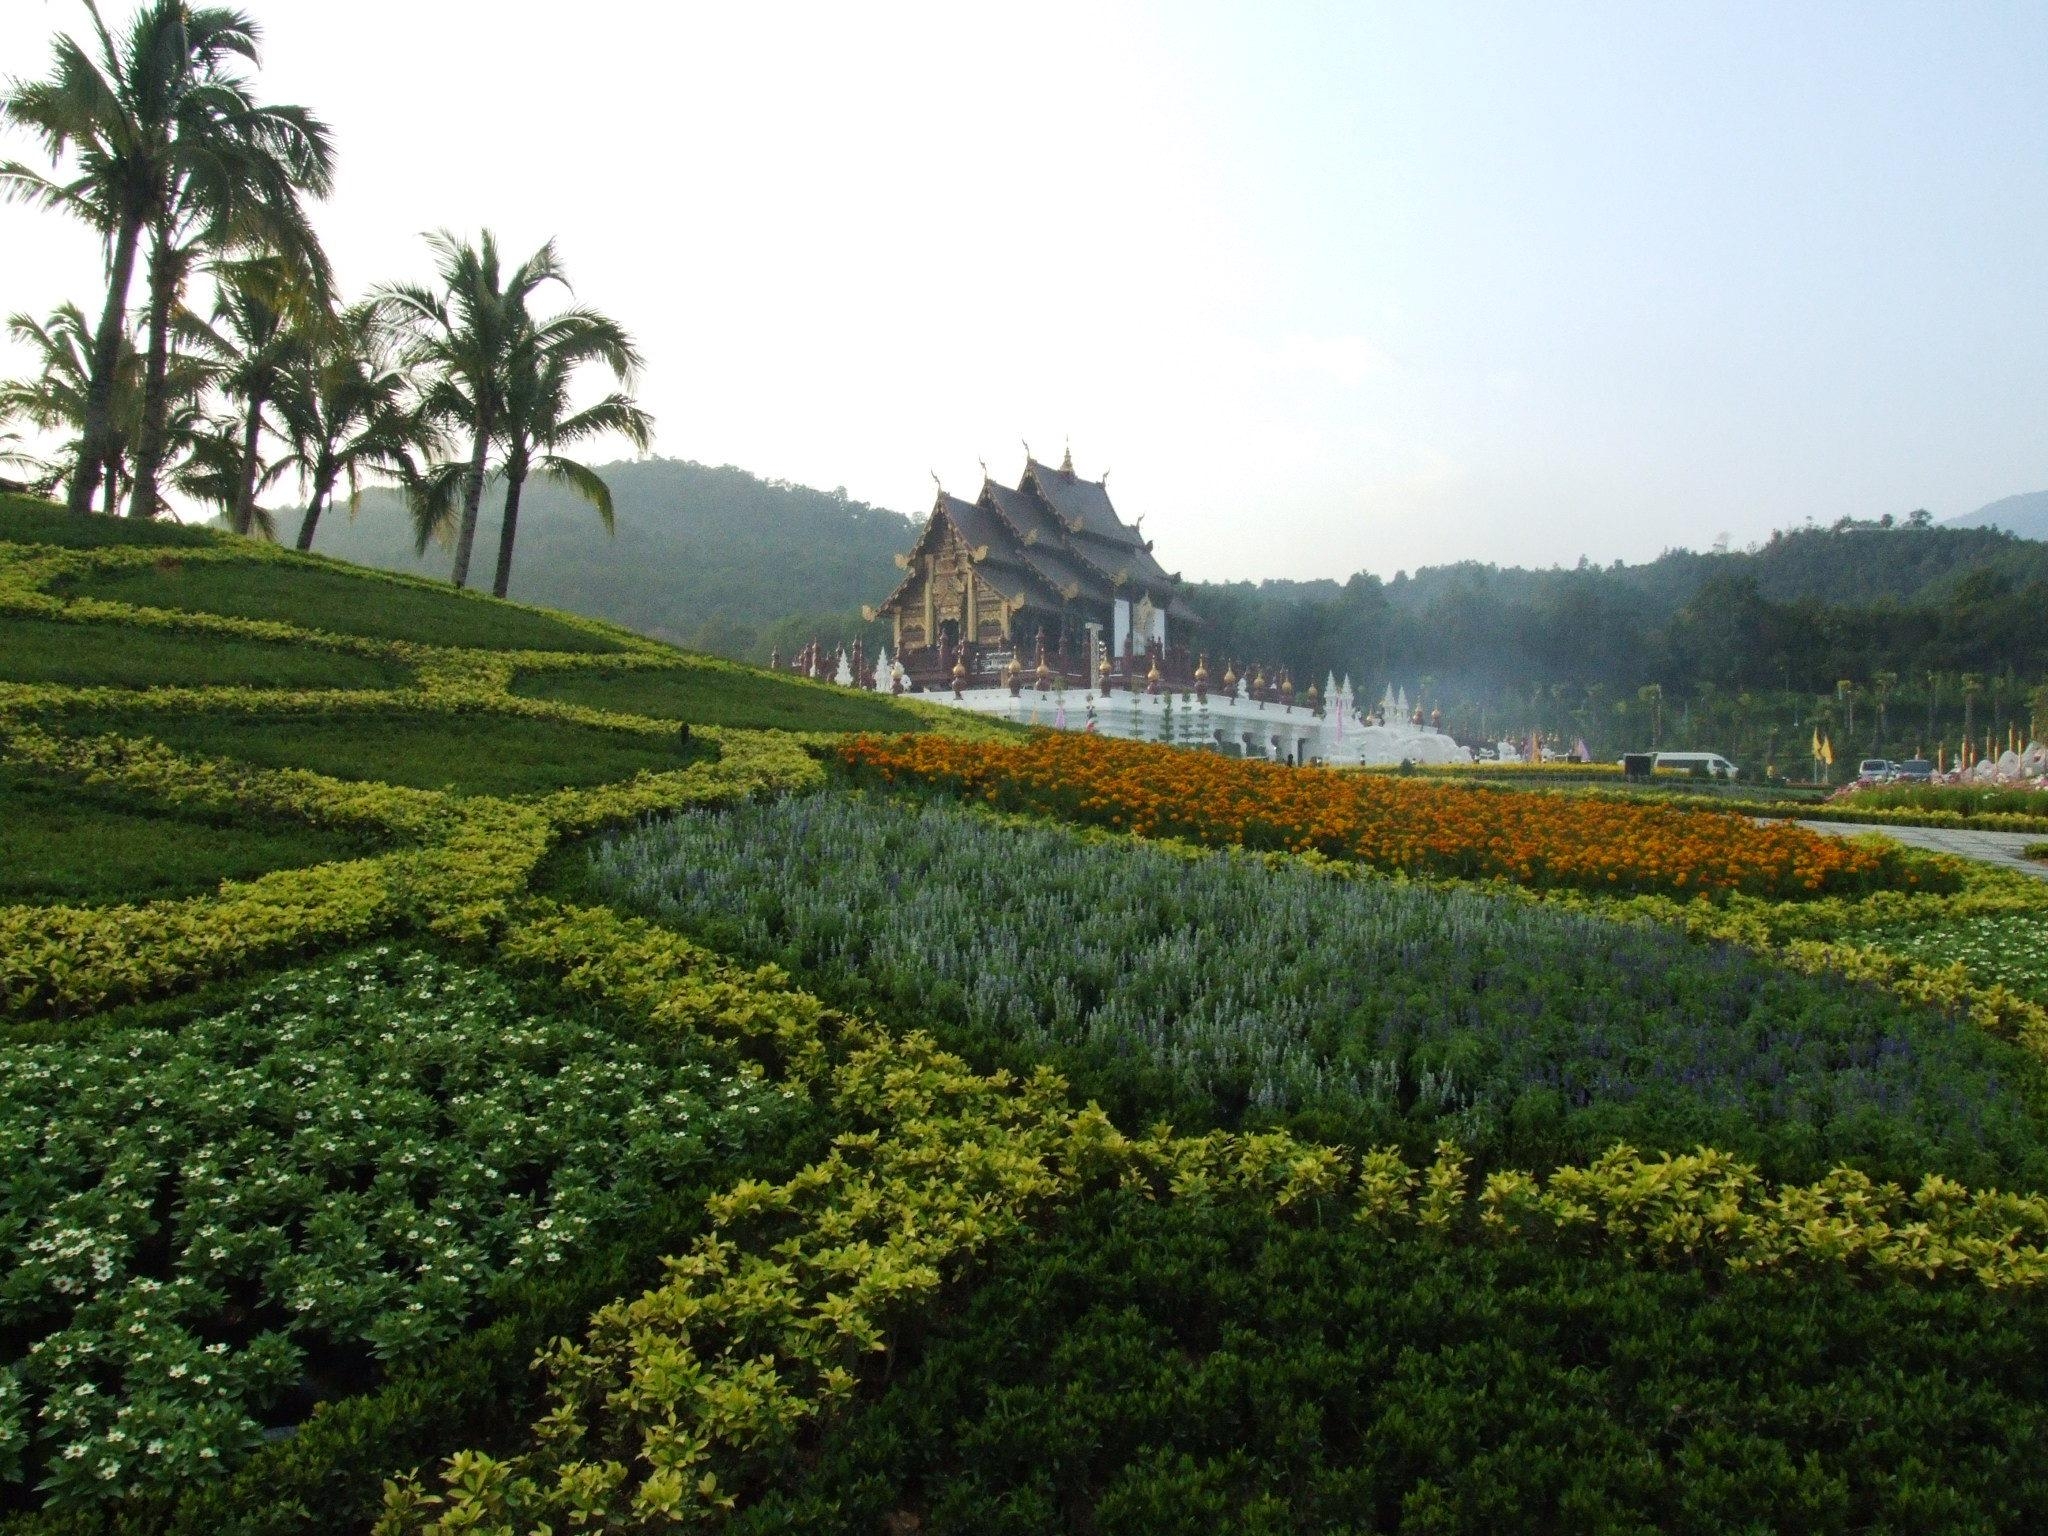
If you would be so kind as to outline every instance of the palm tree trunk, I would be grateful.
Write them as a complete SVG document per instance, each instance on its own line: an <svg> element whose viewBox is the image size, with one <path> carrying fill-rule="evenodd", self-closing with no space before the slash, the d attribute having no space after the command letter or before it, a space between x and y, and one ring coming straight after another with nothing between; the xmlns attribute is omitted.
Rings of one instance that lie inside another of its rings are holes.
<svg viewBox="0 0 2048 1536"><path fill-rule="evenodd" d="M331 490L332 477L316 477L312 493L294 546L300 552L308 552L311 548L318 523Z"/></svg>
<svg viewBox="0 0 2048 1536"><path fill-rule="evenodd" d="M114 377L127 320L127 300L141 228L141 220L124 218L117 232L109 268L108 295L95 339L78 461L68 487L67 506L74 514L90 514L113 436L112 407Z"/></svg>
<svg viewBox="0 0 2048 1536"><path fill-rule="evenodd" d="M120 468L117 460L110 460L105 467L105 480L103 514L109 517L118 515L120 496Z"/></svg>
<svg viewBox="0 0 2048 1536"><path fill-rule="evenodd" d="M523 464L507 467L503 517L493 590L493 595L501 599L507 596L511 571L521 495L526 472Z"/></svg>
<svg viewBox="0 0 2048 1536"><path fill-rule="evenodd" d="M148 348L146 360L142 406L129 511L130 518L153 518L158 508L158 480L163 458L168 407L167 386L170 310L178 285L177 258L160 237L152 250L149 277Z"/></svg>
<svg viewBox="0 0 2048 1536"><path fill-rule="evenodd" d="M260 385L253 385L243 426L242 459L239 468L240 481L232 516L232 525L237 534L248 536L253 525L254 500L258 466L257 456L260 439L262 409L265 402L265 392Z"/></svg>
<svg viewBox="0 0 2048 1536"><path fill-rule="evenodd" d="M459 529L452 581L457 588L465 587L479 514L489 442L490 422L480 413L475 423L474 444L468 479L465 489L464 511Z"/></svg>

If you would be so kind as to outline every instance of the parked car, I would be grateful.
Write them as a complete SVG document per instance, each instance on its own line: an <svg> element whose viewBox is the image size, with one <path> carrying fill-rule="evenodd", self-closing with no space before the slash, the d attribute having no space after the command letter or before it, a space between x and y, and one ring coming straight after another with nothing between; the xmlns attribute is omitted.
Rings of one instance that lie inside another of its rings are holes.
<svg viewBox="0 0 2048 1536"><path fill-rule="evenodd" d="M1702 774L1712 778L1733 780L1739 777L1739 769L1729 760L1718 754L1706 752L1660 752L1655 754L1655 768L1659 771Z"/></svg>
<svg viewBox="0 0 2048 1536"><path fill-rule="evenodd" d="M1925 783L1931 780L1935 767L1931 761L1923 758L1914 758L1897 764L1895 775L1896 781Z"/></svg>
<svg viewBox="0 0 2048 1536"><path fill-rule="evenodd" d="M1886 759L1873 757L1862 760L1858 765L1857 778L1883 783L1892 781L1898 774L1898 765Z"/></svg>

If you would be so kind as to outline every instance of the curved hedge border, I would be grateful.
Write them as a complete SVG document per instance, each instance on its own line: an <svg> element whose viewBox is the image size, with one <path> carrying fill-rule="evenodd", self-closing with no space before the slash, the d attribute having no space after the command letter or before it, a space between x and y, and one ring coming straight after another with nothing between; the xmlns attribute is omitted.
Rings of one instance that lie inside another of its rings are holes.
<svg viewBox="0 0 2048 1536"><path fill-rule="evenodd" d="M828 737L710 726L697 733L720 748L719 761L589 789L516 800L349 783L304 770L260 770L226 760L182 756L147 738L66 735L66 716L96 708L173 715L197 712L352 716L385 713L500 714L672 739L676 722L512 695L507 687L517 671L567 668L656 669L679 665L674 650L605 623L565 613L551 617L621 648L606 653L467 649L335 634L275 621L52 595L45 588L66 576L149 566L165 556L150 547L77 548L0 542L0 612L307 645L390 660L410 668L417 684L408 689L98 688L0 682L0 756L85 782L114 784L170 804L245 810L376 828L413 845L377 856L226 882L215 896L110 907L0 906L0 1015L70 1014L149 996L264 962L413 925L444 937L474 939L497 930L555 839L643 814L816 785L821 772L806 750ZM292 565L304 557L242 542L178 550L183 562ZM972 718L925 703L906 706L941 729L975 734L988 729ZM353 576L481 602L487 599L391 573L348 568ZM687 666L749 673L735 663L691 658Z"/></svg>
<svg viewBox="0 0 2048 1536"><path fill-rule="evenodd" d="M1352 1220L1388 1237L1445 1242L1544 1240L1602 1244L1642 1264L1716 1264L1736 1271L1840 1263L1894 1276L1967 1278L1992 1289L2048 1283L2048 1196L1976 1192L1934 1175L1910 1192L1841 1167L1813 1185L1770 1187L1747 1165L1713 1150L1647 1160L1623 1145L1583 1168L1492 1171L1475 1185L1463 1152L1447 1142L1420 1168L1388 1148L1363 1153L1301 1142L1284 1133L1125 1136L1095 1107L1071 1108L1065 1083L1051 1072L977 1074L920 1031L893 1038L870 1021L827 1008L770 966L748 972L657 926L600 909L542 908L506 935L504 957L558 974L564 987L645 1019L766 1052L787 1080L808 1084L853 1125L826 1157L780 1185L747 1179L710 1203L713 1226L646 1294L599 1309L582 1340L560 1340L543 1355L553 1407L534 1427L532 1450L504 1460L468 1450L449 1459L436 1491L415 1473L389 1481L379 1536L444 1536L475 1529L639 1530L720 1518L778 1450L851 1399L866 1366L976 1258L1087 1191L1115 1184L1161 1199L1252 1199L1305 1220Z"/></svg>

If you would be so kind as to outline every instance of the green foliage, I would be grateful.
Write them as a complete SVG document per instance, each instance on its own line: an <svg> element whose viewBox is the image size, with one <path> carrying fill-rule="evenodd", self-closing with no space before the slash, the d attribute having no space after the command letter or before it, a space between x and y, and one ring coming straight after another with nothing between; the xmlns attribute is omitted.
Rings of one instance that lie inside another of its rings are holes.
<svg viewBox="0 0 2048 1536"><path fill-rule="evenodd" d="M82 623L0 614L0 680L90 686L237 686L276 689L343 688L393 689L411 682L410 669L391 660L285 643L137 628L116 623Z"/></svg>
<svg viewBox="0 0 2048 1536"><path fill-rule="evenodd" d="M1864 790L1835 803L1844 810L1864 809L1943 811L1966 817L2017 815L2048 819L2048 795L2036 790L1991 787L1899 784Z"/></svg>
<svg viewBox="0 0 2048 1536"><path fill-rule="evenodd" d="M386 948L274 979L229 1013L190 1022L177 1033L112 1029L75 1043L0 1047L0 1143L6 1147L0 1326L29 1346L8 1356L36 1403L46 1489L55 1503L97 1502L216 1475L260 1441L259 1413L290 1423L321 1383L359 1380L371 1357L393 1361L458 1331L503 1276L560 1266L583 1242L680 1180L742 1150L761 1116L776 1117L784 1100L748 1072L731 1078L666 1042L638 1044L584 1022L524 1016L505 983L419 952Z"/></svg>
<svg viewBox="0 0 2048 1536"><path fill-rule="evenodd" d="M212 531L171 522L98 517L80 518L67 513L63 508L37 498L0 492L0 542L53 544L69 548L128 547L203 548L216 546L222 537Z"/></svg>
<svg viewBox="0 0 2048 1536"><path fill-rule="evenodd" d="M1990 1182L2048 1183L2041 1067L2023 1052L1935 1014L1827 977L1795 977L1739 952L1659 930L1402 882L1334 879L1291 860L1239 855L1188 857L1167 848L997 820L943 803L827 795L676 818L620 835L591 853L590 884L610 899L686 926L724 949L789 967L835 1000L873 1003L889 1016L936 1028L981 1060L1053 1063L1122 1123L1240 1124L1273 1121L1354 1146L1395 1139L1414 1149L1447 1134L1482 1152L1537 1164L1588 1156L1618 1139L1676 1152L1703 1141L1759 1160L1777 1177L1807 1178L1846 1158L1896 1178L1936 1170Z"/></svg>
<svg viewBox="0 0 2048 1536"><path fill-rule="evenodd" d="M708 740L693 740L687 748L647 735L561 721L489 714L346 710L326 715L295 712L225 714L99 711L60 718L63 729L75 734L111 733L156 739L178 750L276 768L305 768L340 778L493 795L541 793L572 785L594 785L716 758L717 748Z"/></svg>
<svg viewBox="0 0 2048 1536"><path fill-rule="evenodd" d="M1961 964L1983 985L2002 985L2039 1004L2048 1005L2048 942L2044 942L2043 914L2037 911L1993 913L1867 929L1854 935L1852 942L1937 966Z"/></svg>
<svg viewBox="0 0 2048 1536"><path fill-rule="evenodd" d="M810 615L851 614L883 597L901 578L892 558L913 543L917 525L901 514L786 482L766 481L737 468L658 459L597 466L615 498L617 535L611 538L567 487L535 483L523 499L519 535L521 596L548 606L601 617L677 643L759 663L769 658L766 627L794 612L807 615L795 644L779 639L785 659L811 637ZM369 491L356 518L323 522L315 548L353 561L408 573L445 569L445 549L415 555L411 522L395 493Z"/></svg>
<svg viewBox="0 0 2048 1536"><path fill-rule="evenodd" d="M802 1461L781 1464L737 1531L1020 1533L1087 1529L1120 1536L1332 1530L1418 1533L2031 1530L2048 1490L2048 1297L1861 1285L1840 1274L1711 1277L1697 1270L1643 1271L1568 1249L1388 1245L1353 1226L1297 1226L1247 1207L1099 1196L1029 1242L1006 1246L965 1304L931 1319L917 1361Z"/></svg>
<svg viewBox="0 0 2048 1536"><path fill-rule="evenodd" d="M476 648L608 653L622 648L621 643L531 609L487 601L421 582L363 578L360 573L310 560L303 563L182 562L171 559L152 566L94 573L64 587L65 595L87 596L134 604L280 621L330 633Z"/></svg>
<svg viewBox="0 0 2048 1536"><path fill-rule="evenodd" d="M516 696L546 699L610 711L698 723L762 729L863 732L902 732L924 730L927 720L881 695L854 692L805 681L736 669L727 664L709 661L681 666L624 670L576 670L516 674L510 688Z"/></svg>
<svg viewBox="0 0 2048 1536"><path fill-rule="evenodd" d="M357 856L372 845L367 838L276 819L266 821L166 807L106 789L76 786L8 765L0 765L0 902L95 903L144 900L209 892L223 880L245 880L268 871Z"/></svg>

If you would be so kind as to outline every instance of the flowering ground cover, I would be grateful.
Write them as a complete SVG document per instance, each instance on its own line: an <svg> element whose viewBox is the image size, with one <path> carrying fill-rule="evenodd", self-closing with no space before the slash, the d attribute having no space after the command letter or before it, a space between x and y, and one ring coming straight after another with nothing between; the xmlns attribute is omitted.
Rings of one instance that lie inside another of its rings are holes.
<svg viewBox="0 0 2048 1536"><path fill-rule="evenodd" d="M502 979L413 948L383 946L271 980L235 1008L178 1030L114 1030L67 1043L0 1046L0 1321L10 1354L0 1365L0 1442L12 1453L0 1476L35 1483L58 1505L130 1495L224 1472L262 1441L266 1424L295 1423L316 1396L366 1381L372 1360L398 1361L460 1331L507 1278L560 1265L669 1189L737 1157L787 1118L787 1097L750 1072L568 1017L532 1016Z"/></svg>
<svg viewBox="0 0 2048 1536"><path fill-rule="evenodd" d="M2023 1051L1937 1013L1825 977L1796 977L1724 945L1702 946L1668 930L1387 881L1337 879L1291 862L1232 855L1189 858L1147 844L1089 838L1050 825L1001 821L945 802L827 794L673 818L612 837L589 856L593 892L692 929L726 950L787 965L831 994L939 1025L983 1060L1053 1062L1126 1123L1242 1124L1278 1120L1357 1145L1452 1136L1475 1151L1538 1163L1587 1156L1617 1139L1678 1151L1703 1142L1757 1157L1779 1176L1810 1177L1841 1158L1896 1177L1940 1169L1998 1183L2048 1184L2042 1066Z"/></svg>
<svg viewBox="0 0 2048 1536"><path fill-rule="evenodd" d="M1780 898L1916 884L1920 874L1893 856L1784 825L1756 825L1744 817L1617 798L1567 797L1372 774L1301 768L1050 731L1016 743L859 738L839 748L839 761L864 782L927 784L1005 808L1049 812L1093 825L1207 844L1318 853L1387 870L1619 892L1739 892Z"/></svg>
<svg viewBox="0 0 2048 1536"><path fill-rule="evenodd" d="M2048 915L2036 910L1956 917L1937 924L1913 923L1862 930L1854 942L1938 965L1960 965L1985 982L2001 984L2041 1005L2048 1005Z"/></svg>

